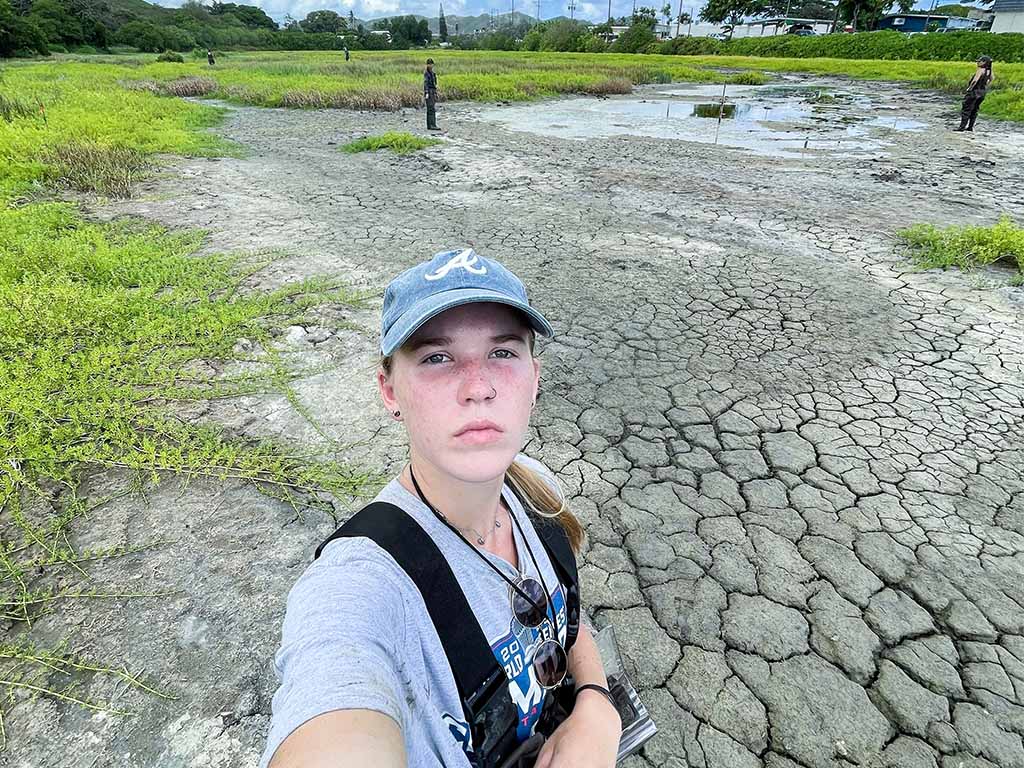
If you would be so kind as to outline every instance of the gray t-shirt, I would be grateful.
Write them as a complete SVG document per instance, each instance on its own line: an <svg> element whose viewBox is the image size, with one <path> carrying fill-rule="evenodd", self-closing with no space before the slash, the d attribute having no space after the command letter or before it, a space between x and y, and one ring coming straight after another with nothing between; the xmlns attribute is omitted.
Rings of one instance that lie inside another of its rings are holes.
<svg viewBox="0 0 1024 768"><path fill-rule="evenodd" d="M401 727L410 768L469 766L470 734L448 661L421 595L413 582L386 552L367 538L344 538L330 542L289 593L280 649L274 659L281 685L274 696L272 722L260 768L266 767L276 749L295 729L316 716L335 710L368 708L389 716ZM531 733L541 713L544 692L535 679L531 663L536 644L554 635L550 620L535 628L526 628L512 618L508 584L397 480L391 481L376 498L400 507L422 526L445 556L509 681L508 692L519 712L517 736L524 741ZM567 632L565 595L546 552L523 508L506 484L502 497L524 531L556 610L558 638L564 644ZM521 573L538 579L537 570L517 528L512 525ZM490 553L479 550L514 582L518 574L509 562ZM545 467L522 455L517 460L554 482Z"/></svg>

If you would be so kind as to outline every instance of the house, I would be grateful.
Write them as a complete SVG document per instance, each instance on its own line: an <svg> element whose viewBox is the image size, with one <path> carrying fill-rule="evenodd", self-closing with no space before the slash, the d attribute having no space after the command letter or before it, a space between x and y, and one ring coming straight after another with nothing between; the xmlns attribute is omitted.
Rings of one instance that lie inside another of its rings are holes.
<svg viewBox="0 0 1024 768"><path fill-rule="evenodd" d="M937 15L924 13L907 13L905 14L890 14L882 17L878 22L876 29L881 30L889 29L906 33L925 32L937 29L962 30L974 29L977 25L977 20L966 17Z"/></svg>
<svg viewBox="0 0 1024 768"><path fill-rule="evenodd" d="M976 24L975 30L982 31L990 31L994 18L994 14L991 9L971 8L968 12L968 18L975 20Z"/></svg>
<svg viewBox="0 0 1024 768"><path fill-rule="evenodd" d="M791 27L795 27L810 30L816 34L828 34L831 30L832 24L831 20L795 18L791 17L774 17L772 18L752 20L735 26L732 34L733 38L773 36L787 33Z"/></svg>
<svg viewBox="0 0 1024 768"><path fill-rule="evenodd" d="M992 33L1009 32L1024 32L1024 0L995 0L991 10L994 14L991 29Z"/></svg>

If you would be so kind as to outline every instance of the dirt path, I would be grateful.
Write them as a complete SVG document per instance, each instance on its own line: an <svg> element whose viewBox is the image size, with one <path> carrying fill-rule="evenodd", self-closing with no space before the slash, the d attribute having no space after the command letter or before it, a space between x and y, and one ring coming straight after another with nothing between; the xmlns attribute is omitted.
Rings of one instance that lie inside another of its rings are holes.
<svg viewBox="0 0 1024 768"><path fill-rule="evenodd" d="M221 130L251 150L244 159L190 160L143 188L139 199L92 212L97 216L142 215L176 227L208 228L210 250L270 249L278 256L260 280L265 285L326 272L379 292L394 272L444 247L467 243L521 273L559 335L543 348L544 384L531 452L559 473L590 533L582 574L585 600L598 624L614 623L661 734L631 766L950 766L1024 767L1024 290L988 285L990 277L910 272L894 251L893 232L911 223L991 223L1002 210L1024 221L1024 131L983 120L973 137L948 132L953 109L942 99L890 85L839 83L847 92L894 105L930 126L925 131L885 134L885 157L774 159L719 147L633 136L575 141L516 132L476 119L485 107L453 104L438 114L449 131L445 144L409 157L340 154L337 145L367 133L420 127L423 115L236 109ZM275 681L272 668L285 595L332 524L227 483L165 484L140 501L105 506L80 534L112 544L157 536L176 543L108 568L110 577L179 591L173 598L95 607L67 617L96 652L154 673L180 698L167 703L128 693L121 702L140 713L128 721L39 700L16 707L7 724L11 745L0 761L19 766L250 766L261 752ZM297 383L297 391L323 435L282 398L254 397L207 407L197 414L249 436L277 436L304 446L361 443L341 453L375 469L393 470L402 459L401 437L376 403L372 382L376 312L344 318L327 311L321 329L294 330L280 340L299 365L334 367ZM39 636L60 637L70 627L42 625ZM95 477L91 493L121 480ZM341 318L364 330L338 329Z"/></svg>

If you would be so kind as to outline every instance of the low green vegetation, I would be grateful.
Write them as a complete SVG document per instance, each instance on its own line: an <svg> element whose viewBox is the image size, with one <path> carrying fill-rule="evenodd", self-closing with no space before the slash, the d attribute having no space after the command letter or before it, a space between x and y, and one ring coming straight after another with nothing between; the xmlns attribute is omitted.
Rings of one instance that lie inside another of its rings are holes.
<svg viewBox="0 0 1024 768"><path fill-rule="evenodd" d="M1024 228L1016 225L1007 214L992 226L954 226L946 228L938 228L929 224L919 224L900 232L899 237L909 248L916 262L926 268L945 267L957 267L966 270L999 262L1006 262L1017 267L1019 275L1024 275Z"/></svg>
<svg viewBox="0 0 1024 768"><path fill-rule="evenodd" d="M965 31L911 36L891 30L884 31L810 36L783 35L737 38L727 42L709 38L681 37L666 41L659 49L659 53L684 55L756 56L760 57L943 61L975 61L980 55L990 55L997 63L1024 63L1024 34L1016 33L995 34Z"/></svg>
<svg viewBox="0 0 1024 768"><path fill-rule="evenodd" d="M70 62L63 63L9 66L0 72L0 170L0 199L42 191L50 185L65 185L80 190L112 195L127 195L131 181L139 176L159 152L185 155L209 155L223 153L231 148L211 133L201 130L218 122L224 110L119 87L120 79L133 68Z"/></svg>
<svg viewBox="0 0 1024 768"><path fill-rule="evenodd" d="M380 135L366 137L349 143L341 147L343 152L354 153L386 149L396 154L403 155L435 145L443 143L438 139L418 136L405 132L387 132Z"/></svg>
<svg viewBox="0 0 1024 768"><path fill-rule="evenodd" d="M111 91L119 83L123 90L178 96L206 96L237 103L271 107L385 109L421 106L424 55L394 52L363 52L347 63L341 54L327 52L239 53L221 58L215 68L206 66L205 60L191 59L183 64L154 61L154 57L70 57L59 64L27 64L8 68L28 81L15 92L35 94L51 84L57 71L63 76L58 82L65 90L81 85L87 95ZM432 54L437 63L443 100L519 101L572 93L601 95L630 92L634 85L647 83L692 82L764 82L765 78L755 73L726 74L693 65L679 57L621 55L446 51ZM94 103L92 114L104 114L112 105ZM176 108L184 110L195 106L175 101ZM143 121L131 119L133 127ZM199 112L189 119L199 120ZM128 115L129 111L110 116Z"/></svg>
<svg viewBox="0 0 1024 768"><path fill-rule="evenodd" d="M356 305L362 298L320 279L294 284L269 292L245 290L242 284L261 264L222 256L195 257L202 233L175 234L136 224L98 225L87 223L67 204L37 203L0 207L0 466L0 619L27 632L38 619L70 602L163 597L163 593L130 584L96 584L86 573L93 562L129 556L162 543L153 540L84 551L76 545L75 524L119 496L132 494L168 475L246 480L297 507L317 503L319 491L344 500L361 494L368 479L340 464L271 445L227 438L218 427L192 424L175 416L175 403L257 392L282 392L294 400L289 383L294 377L272 349L271 330L301 322L312 307L327 302ZM35 648L22 630L0 645L0 725L16 694L48 695L92 709L121 710L86 693L89 678L100 674L160 696L157 683L129 673L121 665L86 660L61 648ZM80 496L80 480L88 471L113 468L127 477L122 493L100 499ZM219 377L214 366L245 359L250 374ZM248 340L249 354L235 346L240 338Z"/></svg>
<svg viewBox="0 0 1024 768"><path fill-rule="evenodd" d="M134 556L167 543L156 539L81 547L82 527L118 498L137 495L168 476L228 478L249 483L299 509L313 505L333 511L324 498L345 500L361 495L373 480L345 465L284 446L230 437L215 425L195 424L176 415L181 402L268 391L285 397L308 419L290 383L299 374L286 366L270 340L276 328L299 323L319 304L359 305L363 298L324 280L311 280L267 292L248 288L264 261L197 254L203 233L174 234L138 223L92 224L82 219L74 205L46 201L60 186L103 195L129 195L133 182L155 164L157 153L216 155L234 149L203 129L219 121L222 110L120 85L123 77L142 61L122 67L79 63L8 66L0 79L0 613L7 635L0 643L0 749L5 741L4 713L27 697L44 696L95 710L125 715L120 693L106 697L101 691L127 686L154 696L169 697L159 682L129 671L131 660L90 659L77 636L43 647L33 641L33 627L42 616L60 615L68 604L165 598L165 592L136 583L98 583L90 570L96 563ZM82 490L82 480L98 469L122 474L124 487L108 496L90 498ZM228 365L246 373L218 375Z"/></svg>

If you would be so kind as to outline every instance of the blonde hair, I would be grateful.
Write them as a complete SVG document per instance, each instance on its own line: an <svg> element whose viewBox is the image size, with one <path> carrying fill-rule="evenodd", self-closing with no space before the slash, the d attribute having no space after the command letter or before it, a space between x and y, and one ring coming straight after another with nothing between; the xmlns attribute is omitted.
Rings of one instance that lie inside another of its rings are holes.
<svg viewBox="0 0 1024 768"><path fill-rule="evenodd" d="M569 508L564 492L556 493L549 483L523 464L513 461L506 474L510 483L520 496L539 516L556 521L564 529L574 553L579 554L583 542L584 530L578 519Z"/></svg>
<svg viewBox="0 0 1024 768"><path fill-rule="evenodd" d="M507 479L520 496L539 516L553 520L561 525L567 536L571 547L576 555L581 551L584 535L584 529L578 519L569 508L564 493L556 493L548 483L536 473L521 463L513 461L506 474ZM391 374L392 360L391 356L381 356L380 367L386 376Z"/></svg>

